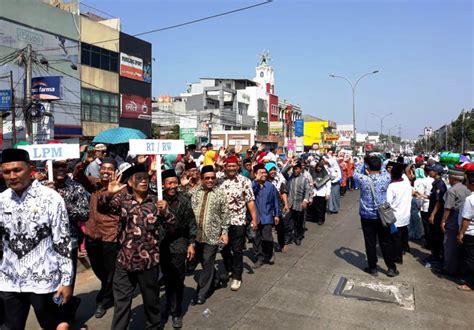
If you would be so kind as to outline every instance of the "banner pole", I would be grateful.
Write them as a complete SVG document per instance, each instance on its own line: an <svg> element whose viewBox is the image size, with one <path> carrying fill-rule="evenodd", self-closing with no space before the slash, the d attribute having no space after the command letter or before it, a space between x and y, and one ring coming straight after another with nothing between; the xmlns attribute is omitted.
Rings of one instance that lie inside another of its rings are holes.
<svg viewBox="0 0 474 330"><path fill-rule="evenodd" d="M162 182L161 171L161 157L162 156L158 155L156 157L156 170L157 190L158 200L163 200Z"/></svg>

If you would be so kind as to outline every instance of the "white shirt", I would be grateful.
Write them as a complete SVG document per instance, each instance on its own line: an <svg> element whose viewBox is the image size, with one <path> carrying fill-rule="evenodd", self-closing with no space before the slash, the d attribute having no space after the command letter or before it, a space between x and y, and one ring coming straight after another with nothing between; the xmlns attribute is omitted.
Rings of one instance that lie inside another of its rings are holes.
<svg viewBox="0 0 474 330"><path fill-rule="evenodd" d="M318 189L315 186L314 190L314 194L312 195L322 197L330 196L331 192L331 180L328 180L327 182Z"/></svg>
<svg viewBox="0 0 474 330"><path fill-rule="evenodd" d="M461 214L460 219L460 227L462 222L462 218L469 219L470 219L470 222L465 234L466 235L474 236L474 192L469 196L467 197L464 203Z"/></svg>
<svg viewBox="0 0 474 330"><path fill-rule="evenodd" d="M13 292L31 292L39 294L44 294L54 292L62 285L66 286L71 284L71 279L73 271L71 255L71 242L68 217L64 201L56 191L42 185L36 179L27 190L20 196L10 189L5 190L0 196L0 241L3 245L3 257L0 261L0 291Z"/></svg>
<svg viewBox="0 0 474 330"><path fill-rule="evenodd" d="M336 158L334 157L330 157L328 160L329 165L327 168L331 177L331 182L333 183L337 183L341 180L342 176L342 174L338 163Z"/></svg>
<svg viewBox="0 0 474 330"><path fill-rule="evenodd" d="M395 224L397 227L401 227L406 226L410 223L411 207L412 195L412 187L407 181L403 180L402 181L390 183L387 189L387 201L391 206L394 210L394 215L397 220Z"/></svg>
<svg viewBox="0 0 474 330"><path fill-rule="evenodd" d="M269 159L272 162L276 163L277 159L276 155L274 153L270 152L269 151L266 155Z"/></svg>
<svg viewBox="0 0 474 330"><path fill-rule="evenodd" d="M428 198L423 198L422 201L423 201L421 209L422 212L428 212L429 208L429 195L431 194L432 186L433 181L434 183L434 179L430 177L426 177L422 179L416 179L414 183L414 187L415 191L416 191L427 196L428 196Z"/></svg>

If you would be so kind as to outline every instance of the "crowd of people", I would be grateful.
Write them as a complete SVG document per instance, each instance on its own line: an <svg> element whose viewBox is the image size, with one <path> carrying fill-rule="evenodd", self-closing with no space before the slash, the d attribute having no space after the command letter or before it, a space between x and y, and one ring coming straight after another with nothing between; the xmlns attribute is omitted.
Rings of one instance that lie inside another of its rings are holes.
<svg viewBox="0 0 474 330"><path fill-rule="evenodd" d="M2 154L2 179L5 184L0 195L0 239L2 250L0 265L0 294L4 326L9 329L24 329L30 307L34 309L39 323L43 329L69 329L81 301L74 293L78 257L83 243L92 269L101 286L96 298L95 317L100 318L113 309L112 329L128 329L133 295L138 284L143 300L146 328L157 329L170 317L174 328L183 327L183 301L185 276L192 274L201 265L192 304L204 304L216 289L228 286L236 292L243 286L244 252L248 243L252 244L254 270L277 263L276 252L291 253L290 246L300 246L305 238L307 220L323 226L327 215L339 213L341 199L348 190L360 190L360 214L368 264L365 271L374 276L378 274L376 246L380 244L389 277L398 276L397 263L403 263L403 255L410 251L409 239L424 239L432 254L428 264L443 273L468 275L459 290L472 290L474 235L474 167L460 166L449 170L449 190L443 179L444 167L431 157L400 157L368 155L360 159L343 152L313 150L298 157L276 154L275 150L255 146L244 152L238 147L215 150L211 144L205 145L197 153L195 145L188 145L184 155L166 155L159 171L154 157L129 153L122 157L108 153L107 145L97 144L89 152L84 147L82 160L53 161L53 180L47 178L47 168L39 169L33 166L26 151L19 149L5 149ZM379 206L389 203L396 221L388 225L381 220ZM166 310L160 310L160 284L165 286ZM218 252L222 257L223 269L215 268ZM162 187L157 186L157 175L161 177ZM163 199L157 199L161 187Z"/></svg>

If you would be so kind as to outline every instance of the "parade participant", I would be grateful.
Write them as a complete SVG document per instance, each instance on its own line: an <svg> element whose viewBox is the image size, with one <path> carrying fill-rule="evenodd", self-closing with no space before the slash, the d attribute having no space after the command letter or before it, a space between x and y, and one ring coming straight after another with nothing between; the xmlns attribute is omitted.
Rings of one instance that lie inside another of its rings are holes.
<svg viewBox="0 0 474 330"><path fill-rule="evenodd" d="M457 240L461 247L462 260L466 268L466 276L464 284L458 285L457 289L464 291L474 291L474 171L467 171L466 176L467 186L472 193L465 200L461 213L459 228L460 227L457 237Z"/></svg>
<svg viewBox="0 0 474 330"><path fill-rule="evenodd" d="M86 175L91 176L98 178L100 177L100 169L102 162L102 161L106 156L107 152L107 148L106 145L102 144L98 144L93 148L94 153L94 157L93 161L90 162L86 169Z"/></svg>
<svg viewBox="0 0 474 330"><path fill-rule="evenodd" d="M430 244L431 250L431 263L441 263L443 256L443 245L444 235L441 229L441 222L444 211L444 196L447 190L446 184L445 184L440 175L444 172L443 166L435 162L433 165L427 167L430 177L434 179L429 199L428 221L429 223L431 240Z"/></svg>
<svg viewBox="0 0 474 330"><path fill-rule="evenodd" d="M228 203L229 215L231 224L229 230L229 243L222 251L222 256L227 273L232 273L232 278L231 289L235 291L239 290L242 282L243 264L243 250L245 249L246 229L246 211L249 211L251 218L251 226L254 231L257 227L257 218L251 181L238 173L239 165L238 166L239 159L235 156L230 156L225 159L224 171L218 178L218 185L224 192L227 198Z"/></svg>
<svg viewBox="0 0 474 330"><path fill-rule="evenodd" d="M258 164L253 169L255 176L255 180L252 181L252 187L255 198L255 204L257 212L257 228L253 242L253 246L256 256L256 261L252 268L256 269L259 268L265 263L274 264L273 240L272 229L274 225L278 225L280 218L279 192L271 182L267 181L268 173L264 165Z"/></svg>
<svg viewBox="0 0 474 330"><path fill-rule="evenodd" d="M285 253L288 252L288 245L291 241L291 234L292 236L291 228L289 225L289 217L288 194L287 189L286 180L283 175L279 172L275 163L271 162L267 164L266 163L265 168L268 172L268 179L275 187L279 193L280 200L280 210L281 218L276 226L278 243L281 251Z"/></svg>
<svg viewBox="0 0 474 330"><path fill-rule="evenodd" d="M346 154L345 159L346 157L347 169L347 186L349 191L353 190L355 189L354 178L353 178L355 167L355 163L352 157L351 156Z"/></svg>
<svg viewBox="0 0 474 330"><path fill-rule="evenodd" d="M434 179L427 175L428 173L427 169L425 168L423 164L419 164L419 167L415 171L416 178L414 184L415 196L417 197L420 210L420 214L422 222L424 234L424 248L430 249L431 236L430 229L430 225L428 221L429 213L428 214L429 206L429 198L434 180Z"/></svg>
<svg viewBox="0 0 474 330"><path fill-rule="evenodd" d="M196 159L195 160L197 168L199 169L203 166L205 154L207 151L207 146L203 145L202 145L200 149L200 156Z"/></svg>
<svg viewBox="0 0 474 330"><path fill-rule="evenodd" d="M88 221L89 215L89 204L90 194L86 191L84 187L72 179L67 174L67 161L55 161L53 164L53 181L47 183L47 186L57 191L64 200L68 216L71 235L73 270L74 273L71 286L73 294L75 283L78 257L79 243L83 235L79 223ZM79 307L80 299L76 297L72 297L69 303L64 306L65 312L67 314L70 324L73 320L77 309Z"/></svg>
<svg viewBox="0 0 474 330"><path fill-rule="evenodd" d="M241 170L241 174L245 177L251 179L252 165L252 160L248 158L247 158L243 160L243 165Z"/></svg>
<svg viewBox="0 0 474 330"><path fill-rule="evenodd" d="M219 153L217 151L213 150L213 145L210 143L209 142L206 146L207 151L206 151L204 155L204 159L202 165L205 166L210 165L214 165L216 161L217 161L219 157Z"/></svg>
<svg viewBox="0 0 474 330"><path fill-rule="evenodd" d="M327 155L325 159L325 164L329 173L331 177L331 194L330 198L328 202L328 212L331 214L335 214L339 212L340 206L340 182L342 177L341 170L338 163L337 159L332 155L332 151L330 150Z"/></svg>
<svg viewBox="0 0 474 330"><path fill-rule="evenodd" d="M183 326L182 317L182 307L184 288L184 283L186 272L186 259L192 261L195 256L195 241L197 229L196 221L191 202L188 196L178 190L179 182L176 173L172 168L162 172L163 192L164 199L168 204L168 208L175 218L175 224L169 227L163 240L160 246L160 264L163 274L164 279L167 303L167 311L172 317L172 324L173 328L180 328Z"/></svg>
<svg viewBox="0 0 474 330"><path fill-rule="evenodd" d="M175 217L169 210L167 202L163 200L158 200L156 196L149 193L149 176L144 165L139 164L130 167L119 176L114 173L109 182L106 195L99 202L99 207L106 209L111 213L119 216L119 240L120 248L118 253L113 281L113 292L115 300L112 329L127 329L130 321L132 297L138 283L142 295L145 314L145 329L158 329L161 321L158 277L159 273L160 251L160 243L165 235L167 229L174 224ZM128 192L122 193L125 188Z"/></svg>
<svg viewBox="0 0 474 330"><path fill-rule="evenodd" d="M2 155L2 162L1 166L8 189L0 194L0 242L3 250L0 262L0 297L4 304L5 317L3 328L8 329L24 329L31 305L35 311L40 326L45 329L54 329L65 320L57 307L68 302L72 294L72 284L73 269L71 255L71 245L68 216L64 201L58 193L33 179L31 174L32 168L29 158L28 152L21 149L4 149Z"/></svg>
<svg viewBox="0 0 474 330"><path fill-rule="evenodd" d="M410 183L402 178L404 171L404 165L400 163L394 163L391 172L391 182L387 189L387 201L393 209L396 220L395 225L397 228L397 232L393 234L394 242L394 252L395 262L402 264L403 262L403 254L409 251L409 247L408 243L409 239L408 234L408 227L410 220L411 211L412 191Z"/></svg>
<svg viewBox="0 0 474 330"><path fill-rule="evenodd" d="M312 210L311 218L319 224L317 225L323 225L325 222L325 217L327 205L327 201L329 200L331 191L331 180L329 175L327 171L324 166L324 162L320 161L320 162L314 164L314 169L312 172L314 189L314 193L313 202L310 209Z"/></svg>
<svg viewBox="0 0 474 330"><path fill-rule="evenodd" d="M347 192L348 176L348 165L345 158L344 154L343 154L338 157L338 162L341 173L340 188L340 195L341 197L345 196L346 190Z"/></svg>
<svg viewBox="0 0 474 330"><path fill-rule="evenodd" d="M444 213L441 222L441 228L444 233L444 253L443 268L441 271L449 275L456 275L459 270L460 247L457 241L457 235L459 231L458 218L466 198L471 195L471 191L463 184L464 178L464 171L461 169L451 169L449 172L449 183L451 187L446 193L444 208Z"/></svg>
<svg viewBox="0 0 474 330"><path fill-rule="evenodd" d="M377 239L380 246L385 263L388 269L387 276L393 277L399 274L394 261L394 253L393 240L389 227L384 227L378 213L377 206L385 202L387 198L387 190L391 180L390 175L386 172L382 170L382 163L380 158L376 156L369 156L364 159L364 163L359 164L354 173L354 178L360 189L360 200L359 211L364 239L367 258L368 266L364 268L364 271L374 276L378 276L377 263ZM372 187L374 192L372 194Z"/></svg>
<svg viewBox="0 0 474 330"><path fill-rule="evenodd" d="M195 162L190 162L185 164L185 171L181 177L181 178L185 180L189 180L185 186L189 188L189 189L193 189L200 184L200 175L199 171Z"/></svg>
<svg viewBox="0 0 474 330"><path fill-rule="evenodd" d="M216 186L217 179L216 174L212 165L208 165L203 167L201 171L201 184L197 188L193 190L191 199L193 208L197 223L196 250L196 258L201 262L202 270L199 276L196 294L192 301L192 304L204 304L212 290L215 280L215 268L214 268L216 257L220 244L227 245L229 240L228 234L228 230L230 223L230 217L228 209L228 202L224 193L220 188Z"/></svg>
<svg viewBox="0 0 474 330"><path fill-rule="evenodd" d="M283 168L282 173L287 179L288 195L288 205L290 208L291 216L289 225L292 235L291 241L294 241L297 246L301 245L301 242L304 237L304 210L308 207L312 192L310 184L307 178L302 173L302 165L300 161L292 160ZM288 176L288 172L291 165L292 169L292 174Z"/></svg>
<svg viewBox="0 0 474 330"><path fill-rule="evenodd" d="M99 178L85 175L84 170L88 162L82 162L77 165L75 170L74 177L76 181L83 185L86 190L91 194L89 219L86 223L85 234L86 251L93 271L102 284L96 298L96 303L95 318L102 318L106 313L107 309L111 308L114 304L113 289L113 278L119 246L117 241L118 227L118 216L99 206L99 201L106 198L109 183L116 170L116 161L111 158L104 158L101 165Z"/></svg>

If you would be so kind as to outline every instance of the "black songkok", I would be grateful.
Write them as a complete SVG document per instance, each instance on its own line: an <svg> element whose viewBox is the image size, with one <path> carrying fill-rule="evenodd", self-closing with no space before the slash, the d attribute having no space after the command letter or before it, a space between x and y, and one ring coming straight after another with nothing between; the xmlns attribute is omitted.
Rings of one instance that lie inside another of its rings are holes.
<svg viewBox="0 0 474 330"><path fill-rule="evenodd" d="M12 162L25 162L29 163L30 159L29 155L27 151L22 149L4 149L2 153L2 158L1 162L2 164Z"/></svg>

